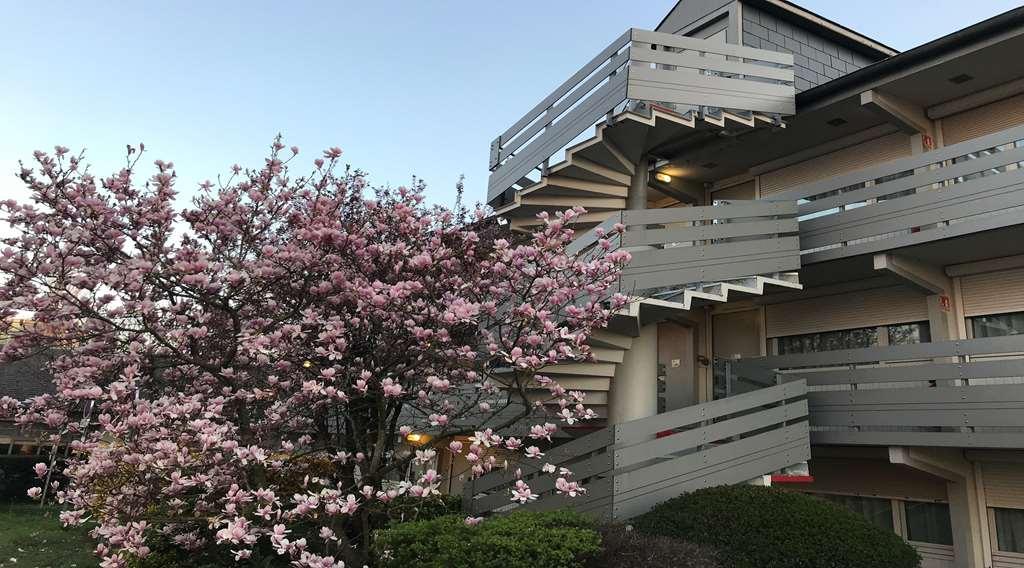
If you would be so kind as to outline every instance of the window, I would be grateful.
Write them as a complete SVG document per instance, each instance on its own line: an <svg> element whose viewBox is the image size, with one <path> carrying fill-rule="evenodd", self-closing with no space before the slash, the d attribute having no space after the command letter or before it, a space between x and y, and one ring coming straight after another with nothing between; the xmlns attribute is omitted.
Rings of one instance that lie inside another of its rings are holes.
<svg viewBox="0 0 1024 568"><path fill-rule="evenodd" d="M782 337L778 338L778 354L782 355L787 354L805 353L870 347L878 344L878 327L871 327L848 330L817 333Z"/></svg>
<svg viewBox="0 0 1024 568"><path fill-rule="evenodd" d="M860 514L873 524L889 531L894 531L892 501L888 499L840 495L820 494L819 496L851 511Z"/></svg>
<svg viewBox="0 0 1024 568"><path fill-rule="evenodd" d="M889 345L901 345L931 342L930 329L927 321L902 324L893 324L885 326L876 326L846 330L787 336L777 338L777 355L806 353L871 347L881 345L880 337L884 337Z"/></svg>
<svg viewBox="0 0 1024 568"><path fill-rule="evenodd" d="M905 506L905 513L907 532L906 539L912 541L948 545L953 545L949 508L948 504L940 503L906 501Z"/></svg>
<svg viewBox="0 0 1024 568"><path fill-rule="evenodd" d="M1024 334L1024 312L1018 312L1016 313L980 316L970 318L973 335L974 338L980 338L995 337Z"/></svg>
<svg viewBox="0 0 1024 568"><path fill-rule="evenodd" d="M1004 552L1024 553L1024 509L992 508L994 514L997 549Z"/></svg>
<svg viewBox="0 0 1024 568"><path fill-rule="evenodd" d="M925 322L891 325L887 326L888 330L888 339L889 345L904 345L911 344L926 343L931 341L929 324Z"/></svg>

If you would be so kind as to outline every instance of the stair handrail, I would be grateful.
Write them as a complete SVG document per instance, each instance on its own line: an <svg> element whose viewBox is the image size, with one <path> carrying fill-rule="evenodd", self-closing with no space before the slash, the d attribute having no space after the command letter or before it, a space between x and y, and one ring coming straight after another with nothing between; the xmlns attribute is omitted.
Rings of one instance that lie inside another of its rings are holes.
<svg viewBox="0 0 1024 568"><path fill-rule="evenodd" d="M492 141L489 167L492 171L498 167L502 161L521 146L532 134L524 139L518 140L518 144L513 144L529 125L544 114L552 114L544 119L543 128L547 128L561 113L555 114L553 107L566 95L579 86L581 82L613 58L630 43L631 30L627 30L571 76L512 125ZM577 101L586 92L578 92L576 97ZM570 95L570 99L576 95Z"/></svg>
<svg viewBox="0 0 1024 568"><path fill-rule="evenodd" d="M473 514L514 508L506 490L520 479L525 479L534 492L540 494L554 491L554 476L541 473L541 464L566 465L589 492L585 497L560 500L557 504L570 507L602 508L611 516L621 477L625 480L660 464L691 451L710 449L709 444L718 444L717 449L747 439L746 446L768 432L794 432L783 438L789 446L802 448L800 456L793 463L801 462L810 451L806 438L807 386L802 380L787 383L607 427L548 450L542 459L519 463L466 482L463 487L463 504L467 512ZM562 497L547 494L535 505L550 507L545 501Z"/></svg>

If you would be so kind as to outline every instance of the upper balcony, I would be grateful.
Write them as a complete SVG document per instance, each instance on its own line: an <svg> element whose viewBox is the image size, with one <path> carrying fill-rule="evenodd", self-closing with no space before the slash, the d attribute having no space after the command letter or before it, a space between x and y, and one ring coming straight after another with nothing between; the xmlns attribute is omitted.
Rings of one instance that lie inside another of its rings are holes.
<svg viewBox="0 0 1024 568"><path fill-rule="evenodd" d="M645 103L677 113L692 127L694 114L710 115L714 121L724 124L723 113L751 126L759 119L777 123L779 115L792 115L795 111L793 55L718 42L638 29L629 29L492 142L491 146L488 202L498 207L512 202L515 192L539 182L532 174L539 170L542 177L547 176L550 159L569 146L583 133L600 122L612 125L630 101ZM624 159L627 164L636 157L637 144L623 142L595 157L608 159L608 164L596 164L605 168Z"/></svg>
<svg viewBox="0 0 1024 568"><path fill-rule="evenodd" d="M602 235L607 234L613 250L623 248L633 256L620 275L616 290L642 300L634 307L646 313L637 313L637 322L665 315L666 311L685 310L712 302L725 302L737 295L761 295L767 287L800 288L796 273L800 268L799 245L796 202L745 201L712 206L614 211L600 226L579 236L567 250L572 253L594 247ZM611 228L616 225L623 225L622 234L616 234Z"/></svg>
<svg viewBox="0 0 1024 568"><path fill-rule="evenodd" d="M936 258L946 264L1024 252L1020 237L1015 226L1024 224L1024 126L1014 128L834 177L801 185L771 196L770 200L799 201L800 246L804 265L915 246L924 254L929 243L953 237L976 235L975 240L959 239L952 243L964 250L952 250L950 242L944 243ZM978 234L998 229L1004 230L994 239L983 242Z"/></svg>
<svg viewBox="0 0 1024 568"><path fill-rule="evenodd" d="M848 445L893 445L988 448L1024 448L1024 336L1009 336L797 354L725 361L715 387L719 394L728 395L791 381L807 382L812 443Z"/></svg>

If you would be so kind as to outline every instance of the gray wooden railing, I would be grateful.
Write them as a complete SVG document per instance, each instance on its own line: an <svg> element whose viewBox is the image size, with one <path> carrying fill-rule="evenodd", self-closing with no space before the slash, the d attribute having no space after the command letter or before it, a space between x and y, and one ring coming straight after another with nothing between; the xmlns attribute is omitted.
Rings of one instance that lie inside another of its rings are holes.
<svg viewBox="0 0 1024 568"><path fill-rule="evenodd" d="M824 444L901 445L1008 448L1024 448L1024 336L1010 336L765 357L730 361L731 379L742 384L769 384L779 381L797 380L808 383L812 442Z"/></svg>
<svg viewBox="0 0 1024 568"><path fill-rule="evenodd" d="M1022 126L845 174L801 185L766 198L770 200L800 200L800 233L804 264L875 252L1017 224L1024 218L1024 173L1024 130Z"/></svg>
<svg viewBox="0 0 1024 568"><path fill-rule="evenodd" d="M541 510L568 507L606 519L623 520L642 514L658 503L682 493L709 486L739 483L808 460L810 456L807 418L806 384L796 381L736 396L607 427L546 451L543 458L488 474L464 484L463 508L472 515L513 510L521 506ZM538 471L544 463L567 467L573 472L572 479L583 483L586 493L575 498L554 493L556 476ZM523 506L511 501L510 488L515 484L517 467L533 492L543 495L536 501Z"/></svg>
<svg viewBox="0 0 1024 568"><path fill-rule="evenodd" d="M678 286L693 283L710 283L778 272L792 271L800 268L797 210L796 202L747 201L713 206L638 210L627 210L614 213L599 227L611 235L613 225L621 223L626 231L611 238L615 248L624 247L632 253L632 259L620 275L619 290L629 293L656 288ZM568 250L573 253L594 245L598 240L596 229L578 237Z"/></svg>
<svg viewBox="0 0 1024 568"><path fill-rule="evenodd" d="M630 28L494 140L491 145L488 201L492 202L503 193L628 99L661 103L703 106L792 115L795 111L793 55L712 41Z"/></svg>

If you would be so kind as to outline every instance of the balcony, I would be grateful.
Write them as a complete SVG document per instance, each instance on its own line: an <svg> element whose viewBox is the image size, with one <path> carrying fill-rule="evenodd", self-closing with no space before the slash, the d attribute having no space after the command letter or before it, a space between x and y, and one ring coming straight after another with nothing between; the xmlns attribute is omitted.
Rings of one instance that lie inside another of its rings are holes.
<svg viewBox="0 0 1024 568"><path fill-rule="evenodd" d="M941 240L1024 224L1024 135L1024 126L1007 130L824 180L808 183L771 196L771 200L799 200L800 248L804 265L930 243ZM970 248L992 250L986 245L972 242ZM997 245L1006 249L1008 235L1003 235Z"/></svg>
<svg viewBox="0 0 1024 568"><path fill-rule="evenodd" d="M856 445L895 445L984 448L1024 448L1024 336L1001 337L834 351L725 361L726 395L792 381L807 382L810 413L811 441L816 444Z"/></svg>
<svg viewBox="0 0 1024 568"><path fill-rule="evenodd" d="M463 509L470 515L507 511L520 507L536 510L548 510L568 507L607 520L624 520L640 515L662 501L686 492L709 486L740 483L809 460L811 455L808 437L806 387L800 380L786 384L607 427L546 450L544 458L514 465L521 475L509 470L496 471L466 483L463 488ZM569 469L586 490L585 494L573 498L555 493L555 475L544 474L538 470L544 462ZM510 501L509 490L521 477L542 499L521 506Z"/></svg>
<svg viewBox="0 0 1024 568"><path fill-rule="evenodd" d="M497 206L511 201L506 192L517 185L522 189L536 182L528 176L537 169L546 177L549 160L588 129L603 121L609 123L624 110L626 101L642 101L683 114L695 112L717 114L728 108L736 118L753 125L758 114L768 122L777 121L777 115L792 115L795 111L793 55L712 41L636 29L629 29L492 142L490 150L488 202ZM628 148L613 148L606 153L610 164L622 158L632 159L635 144Z"/></svg>
<svg viewBox="0 0 1024 568"><path fill-rule="evenodd" d="M622 224L625 228L621 235L611 237L613 249L624 248L632 253L632 259L622 272L618 287L621 292L680 303L689 294L685 301L687 310L693 299L716 300L712 296L725 292L722 282L756 279L756 275L769 274L773 276L800 269L796 202L742 202L715 206L618 211L614 213L597 228L578 238L568 250L574 252L593 246L599 239L598 234L612 234L615 224Z"/></svg>

